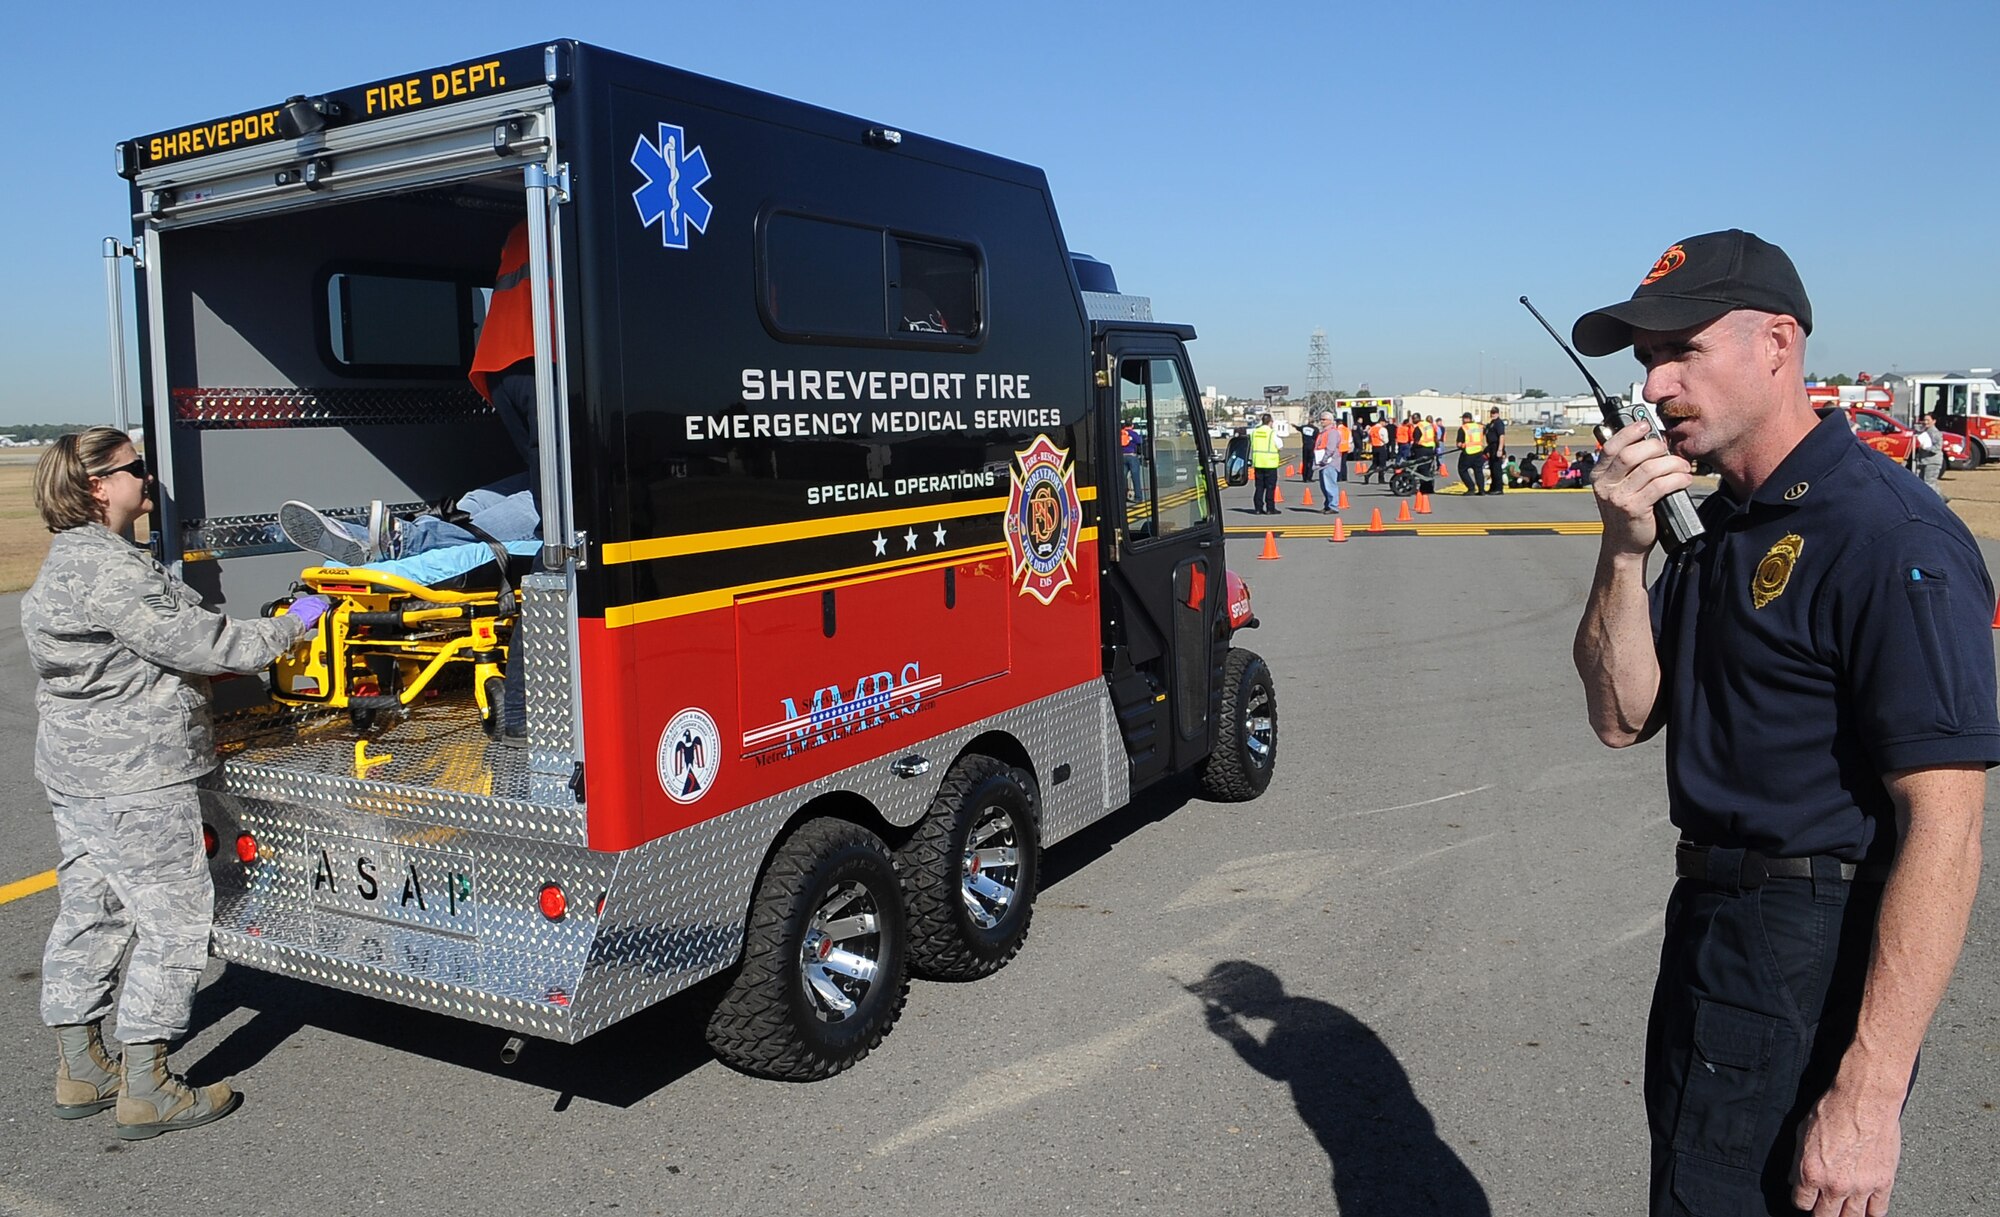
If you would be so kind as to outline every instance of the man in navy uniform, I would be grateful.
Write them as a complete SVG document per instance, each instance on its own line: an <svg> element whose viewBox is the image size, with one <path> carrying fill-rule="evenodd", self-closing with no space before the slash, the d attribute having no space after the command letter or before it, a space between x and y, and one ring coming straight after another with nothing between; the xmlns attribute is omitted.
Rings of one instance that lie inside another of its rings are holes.
<svg viewBox="0 0 2000 1217"><path fill-rule="evenodd" d="M1778 247L1733 229L1686 239L1664 253L1629 299L1582 316L1572 331L1577 349L1600 357L1631 344L1666 431L1664 443L1633 424L1607 441L1592 487L1606 530L1574 651L1595 732L1613 748L1644 741L1664 727L1670 815L1681 836L1647 1041L1645 1091L1652 1141L1652 1214L1885 1214L1901 1149L1901 1117L1923 1035L1950 979L1978 881L1986 768L2000 761L1992 637L1993 585L1969 532L1916 477L1862 447L1839 415L1817 421L1802 382L1811 308L1793 263ZM1716 468L1723 485L1699 507L1706 533L1667 559L1649 593L1645 580L1659 500L1689 486L1692 458Z"/></svg>

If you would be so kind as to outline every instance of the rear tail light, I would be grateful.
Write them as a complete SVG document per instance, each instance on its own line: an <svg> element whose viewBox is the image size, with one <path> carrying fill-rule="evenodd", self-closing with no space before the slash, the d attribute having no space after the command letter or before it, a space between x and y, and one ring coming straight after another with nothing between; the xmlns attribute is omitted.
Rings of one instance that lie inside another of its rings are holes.
<svg viewBox="0 0 2000 1217"><path fill-rule="evenodd" d="M553 882L542 886L539 895L539 907L544 917L551 921L561 921L566 914L566 897L562 889Z"/></svg>
<svg viewBox="0 0 2000 1217"><path fill-rule="evenodd" d="M202 827L202 839L205 856L212 858L217 852L219 845L217 834L212 827L205 824Z"/></svg>
<svg viewBox="0 0 2000 1217"><path fill-rule="evenodd" d="M235 842L235 852L240 862L247 864L257 862L259 855L259 847L255 837L246 832L239 834Z"/></svg>

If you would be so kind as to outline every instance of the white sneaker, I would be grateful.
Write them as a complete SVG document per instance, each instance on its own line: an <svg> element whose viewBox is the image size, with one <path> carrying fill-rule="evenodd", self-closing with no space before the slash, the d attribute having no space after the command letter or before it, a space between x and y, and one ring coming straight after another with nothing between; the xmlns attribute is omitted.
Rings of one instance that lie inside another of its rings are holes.
<svg viewBox="0 0 2000 1217"><path fill-rule="evenodd" d="M370 504L367 531L367 543L369 560L379 560L390 556L389 518L383 500L375 499Z"/></svg>
<svg viewBox="0 0 2000 1217"><path fill-rule="evenodd" d="M301 549L323 554L338 565L357 566L367 562L371 551L369 537L356 527L328 516L308 504L298 501L287 501L280 507L279 520L281 530L288 540Z"/></svg>

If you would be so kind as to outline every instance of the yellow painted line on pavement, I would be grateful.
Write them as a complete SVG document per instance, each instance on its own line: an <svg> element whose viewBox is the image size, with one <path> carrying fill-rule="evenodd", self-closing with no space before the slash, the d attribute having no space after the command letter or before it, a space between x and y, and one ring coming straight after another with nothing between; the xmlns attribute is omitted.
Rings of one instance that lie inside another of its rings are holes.
<svg viewBox="0 0 2000 1217"><path fill-rule="evenodd" d="M51 870L0 887L0 904L5 904L54 887L58 881L55 870Z"/></svg>

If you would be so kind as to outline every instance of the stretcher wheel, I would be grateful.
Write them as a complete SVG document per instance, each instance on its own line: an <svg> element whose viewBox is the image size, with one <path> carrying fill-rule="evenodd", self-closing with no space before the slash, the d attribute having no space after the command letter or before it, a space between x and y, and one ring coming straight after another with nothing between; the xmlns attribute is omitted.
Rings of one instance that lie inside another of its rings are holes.
<svg viewBox="0 0 2000 1217"><path fill-rule="evenodd" d="M919 974L937 979L973 979L996 972L1017 954L1027 935L1038 883L1039 843L1039 800L1031 774L988 757L968 756L952 767L925 818L897 854L897 869L904 875L909 908L911 968Z"/></svg>
<svg viewBox="0 0 2000 1217"><path fill-rule="evenodd" d="M724 1062L751 1074L795 1081L817 1080L849 1068L880 1043L901 1013L907 992L908 937L903 895L888 848L872 831L847 821L825 818L806 822L783 841L764 868L746 927L743 956L707 1025L707 1041Z"/></svg>
<svg viewBox="0 0 2000 1217"><path fill-rule="evenodd" d="M504 677L495 676L486 678L484 685L487 713L482 726L487 735L497 739L500 735L502 730L504 703Z"/></svg>
<svg viewBox="0 0 2000 1217"><path fill-rule="evenodd" d="M1253 652L1232 648L1224 664L1221 704L1213 750L1202 768L1201 783L1205 796L1217 801L1233 802L1254 799L1267 788L1274 769L1277 743L1277 709L1273 682L1267 664Z"/></svg>

